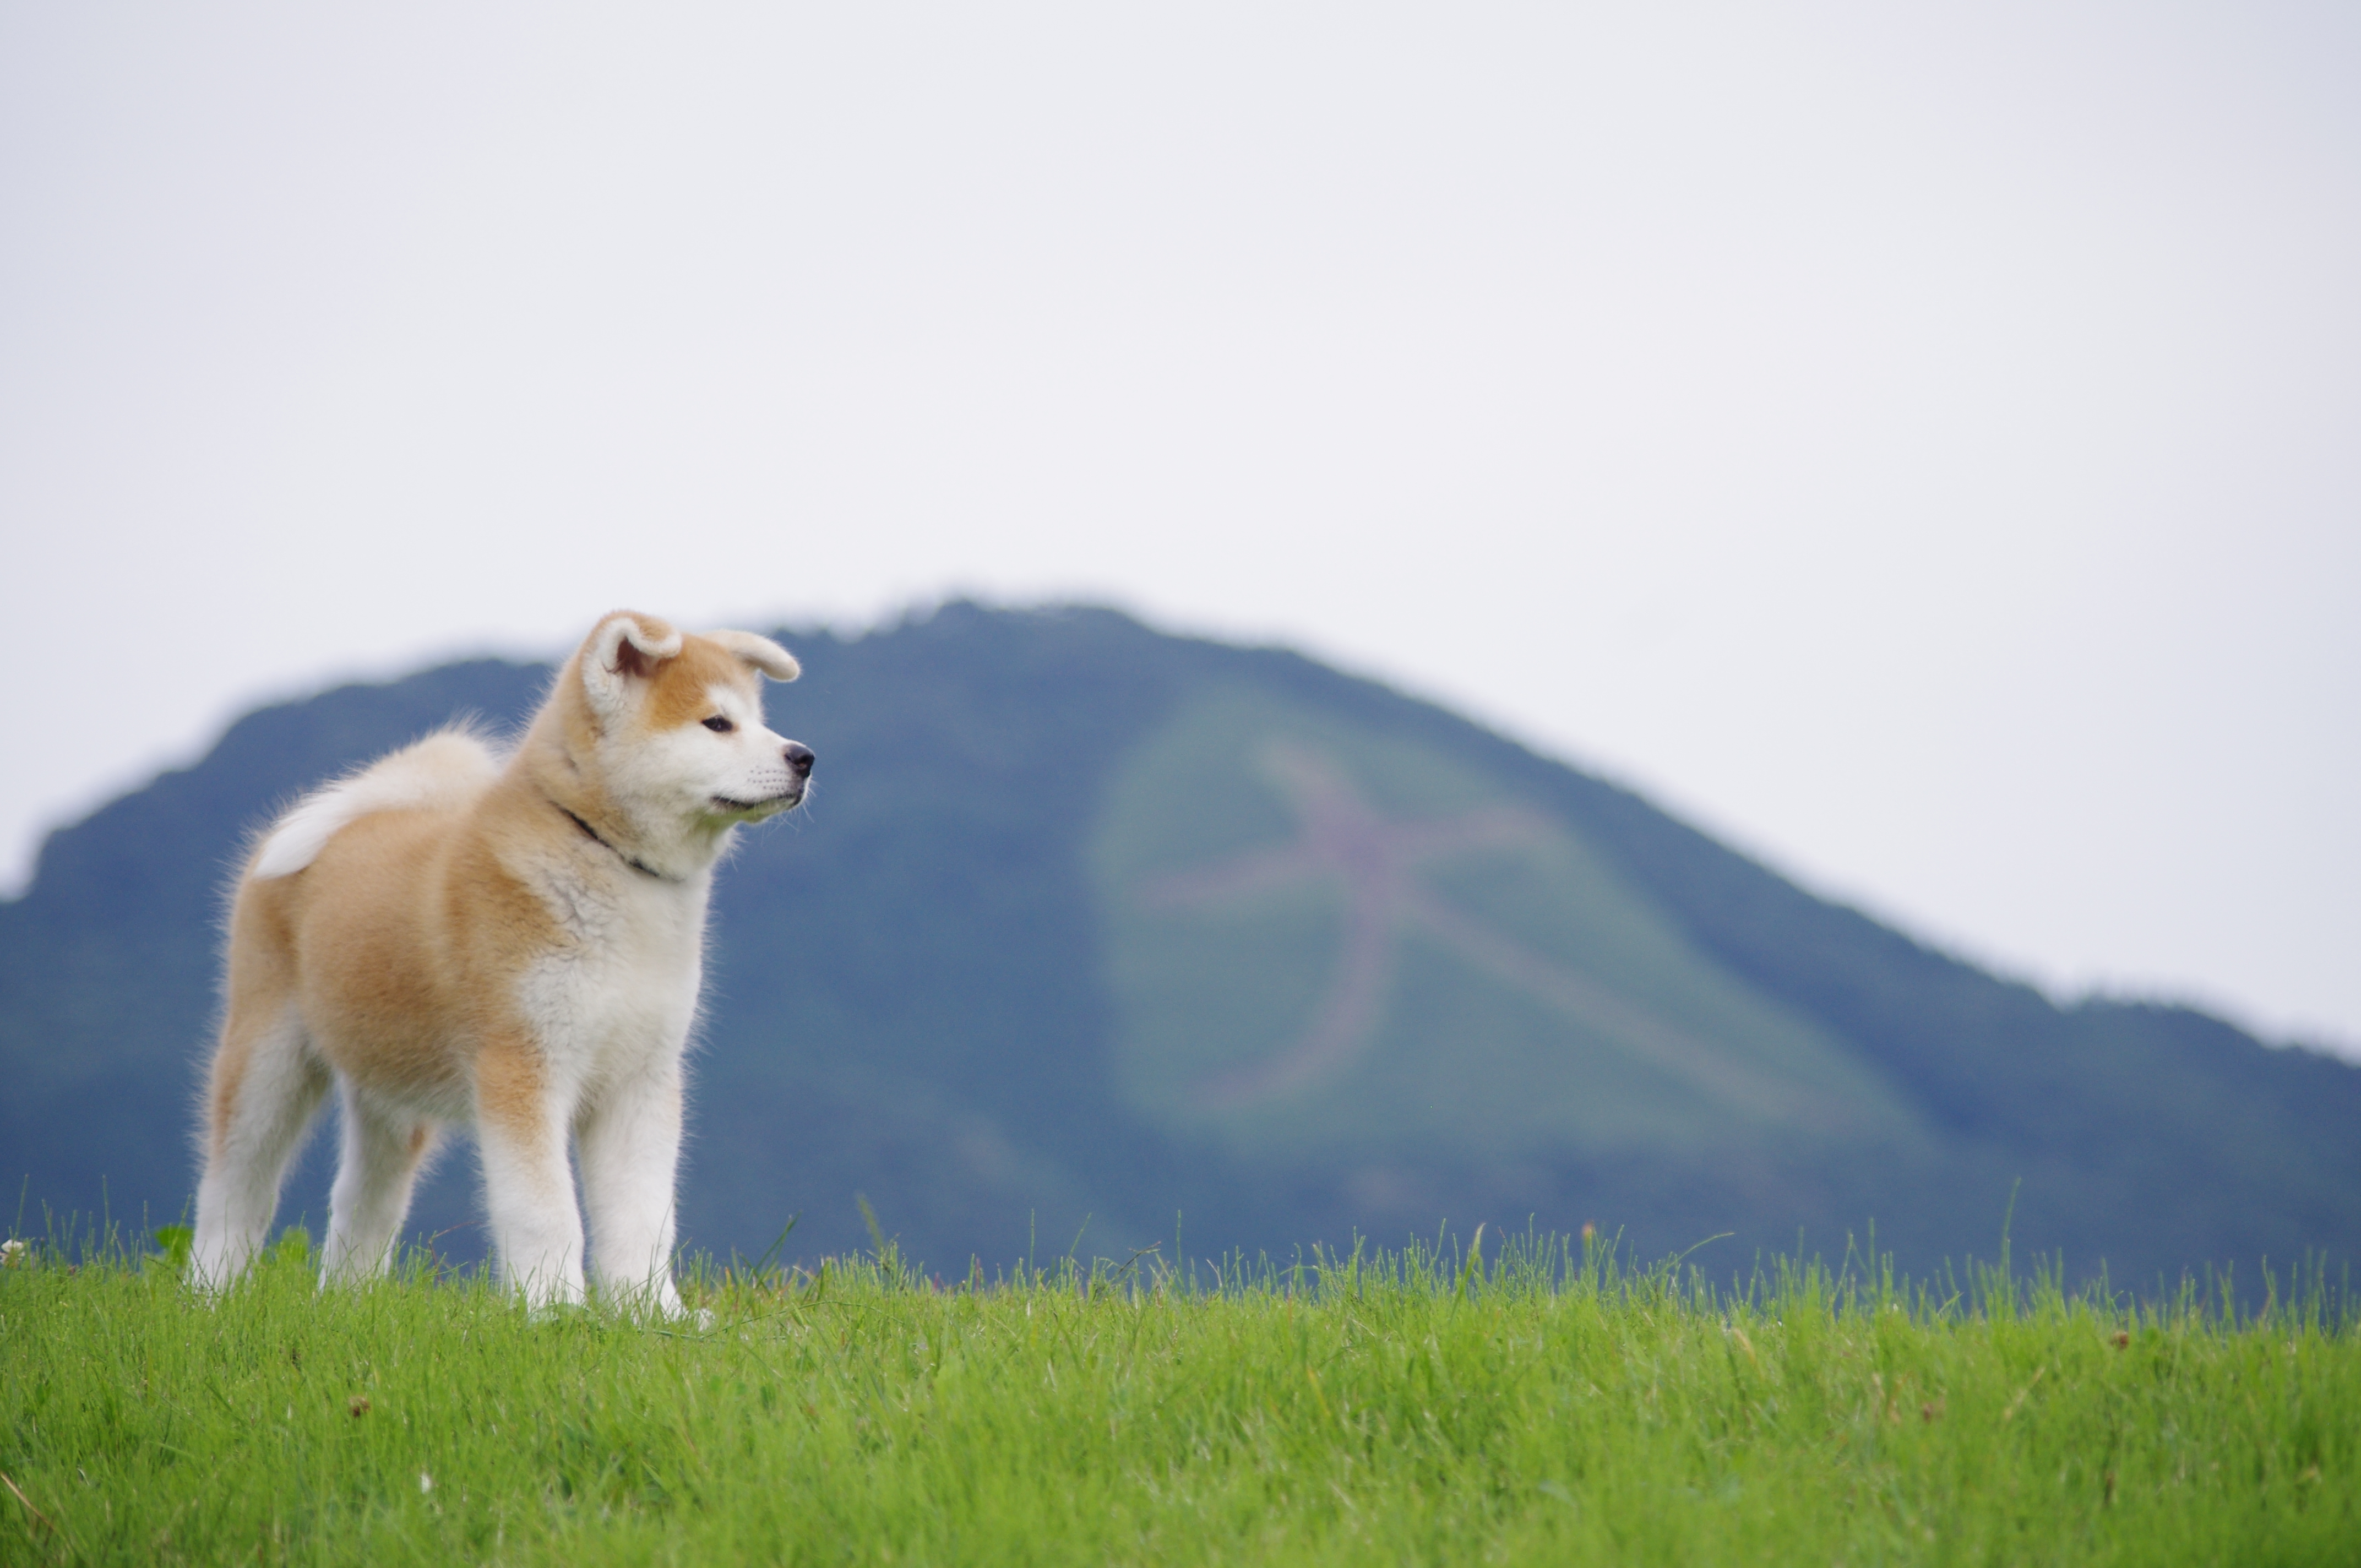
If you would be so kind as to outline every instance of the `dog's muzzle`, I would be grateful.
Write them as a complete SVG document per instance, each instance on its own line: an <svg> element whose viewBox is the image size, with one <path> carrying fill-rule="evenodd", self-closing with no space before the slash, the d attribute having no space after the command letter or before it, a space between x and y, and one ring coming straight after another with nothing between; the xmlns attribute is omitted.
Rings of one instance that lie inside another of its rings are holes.
<svg viewBox="0 0 2361 1568"><path fill-rule="evenodd" d="M752 817L768 817L792 808L800 803L806 795L816 755L809 748L792 740L784 747L783 760L789 777L777 792L750 800L720 795L711 797L713 804L726 813Z"/></svg>

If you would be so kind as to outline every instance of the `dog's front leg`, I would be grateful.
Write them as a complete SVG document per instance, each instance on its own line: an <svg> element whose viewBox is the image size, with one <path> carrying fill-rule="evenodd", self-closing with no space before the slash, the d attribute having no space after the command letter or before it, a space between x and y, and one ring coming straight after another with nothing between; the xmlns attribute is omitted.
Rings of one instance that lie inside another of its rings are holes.
<svg viewBox="0 0 2361 1568"><path fill-rule="evenodd" d="M583 1234L568 1157L569 1108L566 1093L537 1045L519 1036L494 1041L479 1056L477 1068L477 1119L488 1211L500 1279L533 1307L579 1303L584 1299Z"/></svg>
<svg viewBox="0 0 2361 1568"><path fill-rule="evenodd" d="M675 1232L675 1190L683 1114L682 1074L677 1052L632 1078L610 1086L584 1113L579 1124L583 1187L588 1208L597 1273L602 1288L626 1306L670 1318L684 1312L669 1267Z"/></svg>

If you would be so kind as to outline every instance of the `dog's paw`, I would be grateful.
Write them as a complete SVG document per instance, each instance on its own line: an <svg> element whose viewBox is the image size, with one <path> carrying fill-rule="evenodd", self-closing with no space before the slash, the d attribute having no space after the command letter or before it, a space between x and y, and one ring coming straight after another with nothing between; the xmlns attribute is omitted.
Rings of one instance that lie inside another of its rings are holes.
<svg viewBox="0 0 2361 1568"><path fill-rule="evenodd" d="M676 1333L703 1334L711 1332L716 1321L713 1310L701 1307L688 1307L675 1297L655 1305L653 1310L639 1314L650 1324Z"/></svg>
<svg viewBox="0 0 2361 1568"><path fill-rule="evenodd" d="M592 1318L592 1311L588 1304L580 1300L551 1299L535 1300L520 1299L527 1322L536 1325L552 1325L584 1321Z"/></svg>

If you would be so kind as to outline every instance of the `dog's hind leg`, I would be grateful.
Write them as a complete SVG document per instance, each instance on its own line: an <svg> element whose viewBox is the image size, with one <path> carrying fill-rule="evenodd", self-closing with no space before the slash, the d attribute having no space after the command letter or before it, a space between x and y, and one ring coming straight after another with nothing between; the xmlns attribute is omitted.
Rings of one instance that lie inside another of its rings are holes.
<svg viewBox="0 0 2361 1568"><path fill-rule="evenodd" d="M374 1102L347 1078L341 1081L341 1132L338 1169L332 1190L330 1224L323 1265L322 1283L382 1275L389 1265L402 1220L408 1212L417 1176L436 1143L434 1124Z"/></svg>
<svg viewBox="0 0 2361 1568"><path fill-rule="evenodd" d="M210 1076L205 1168L198 1190L192 1262L192 1280L203 1288L222 1289L241 1273L267 1237L285 1173L328 1086L330 1072L313 1048L291 999L273 997L270 1010L233 1003Z"/></svg>

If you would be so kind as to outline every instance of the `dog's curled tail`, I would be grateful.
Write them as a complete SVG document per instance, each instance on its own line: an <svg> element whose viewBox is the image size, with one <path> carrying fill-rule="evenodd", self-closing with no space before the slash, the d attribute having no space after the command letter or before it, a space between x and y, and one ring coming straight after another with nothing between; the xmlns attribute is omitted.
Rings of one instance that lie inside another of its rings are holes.
<svg viewBox="0 0 2361 1568"><path fill-rule="evenodd" d="M475 796L495 780L501 762L485 738L465 728L438 731L302 798L274 824L251 862L247 875L256 881L289 876L309 866L338 830L360 817L379 811L458 804Z"/></svg>

